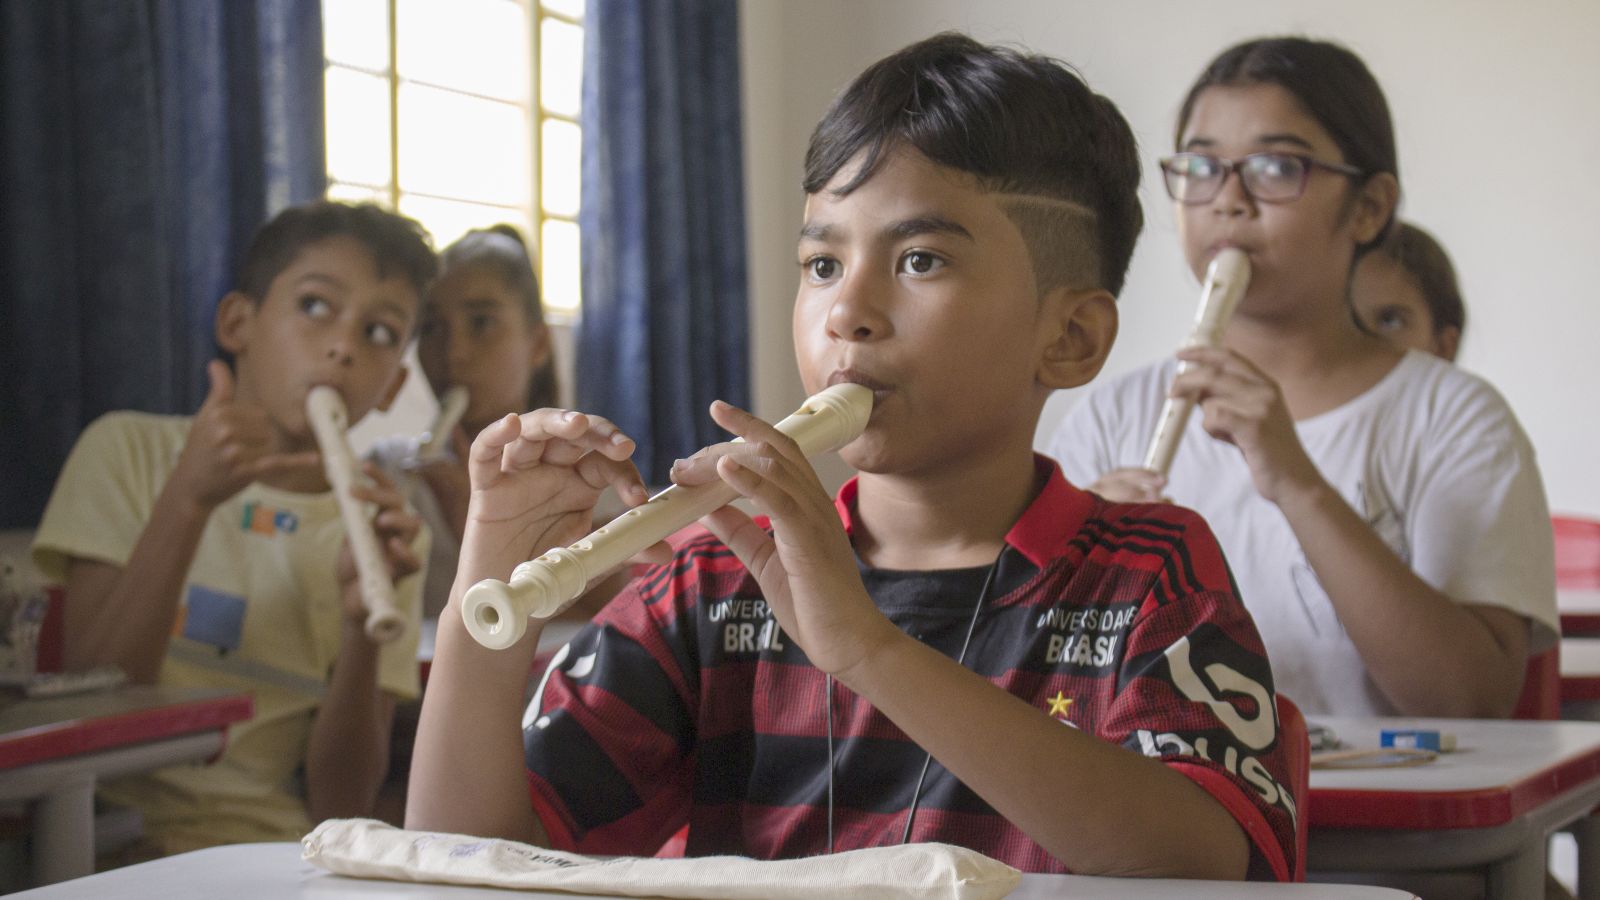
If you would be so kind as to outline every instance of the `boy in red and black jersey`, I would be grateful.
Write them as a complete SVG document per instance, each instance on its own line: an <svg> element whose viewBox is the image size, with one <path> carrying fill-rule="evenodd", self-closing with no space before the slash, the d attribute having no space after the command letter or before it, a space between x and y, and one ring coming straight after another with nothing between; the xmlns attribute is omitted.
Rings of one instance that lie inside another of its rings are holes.
<svg viewBox="0 0 1600 900"><path fill-rule="evenodd" d="M1286 879L1293 869L1294 819L1268 664L1211 533L1194 513L1166 505L1111 505L1066 483L1055 465L1030 450L1036 421L1049 392L1092 380L1116 336L1115 301L1139 226L1137 152L1122 116L1060 63L942 34L871 66L830 108L811 139L794 321L796 353L808 392L845 379L873 388L876 402L866 432L841 453L861 474L831 500L789 438L748 413L717 403L712 417L744 442L713 446L674 468L680 485L723 479L759 508L762 520L725 506L558 653L517 729L521 687L542 627L503 653L478 647L450 609L442 620L412 775L408 826L506 837L597 853L649 853L686 824L688 853L789 857L911 840L961 843L1027 870L1160 876ZM635 504L644 498L628 439L599 417L542 409L486 428L471 450L474 498L451 608L477 578L506 578L517 562L580 537L596 497L609 484Z"/></svg>

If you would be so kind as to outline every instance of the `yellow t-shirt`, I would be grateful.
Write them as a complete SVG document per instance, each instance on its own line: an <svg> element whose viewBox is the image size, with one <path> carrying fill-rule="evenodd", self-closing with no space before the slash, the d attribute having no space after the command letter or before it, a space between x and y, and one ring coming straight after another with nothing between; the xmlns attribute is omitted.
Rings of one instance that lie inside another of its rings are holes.
<svg viewBox="0 0 1600 900"><path fill-rule="evenodd" d="M226 843L299 839L310 828L299 780L313 721L339 648L342 603L334 570L344 531L332 492L305 495L253 484L216 508L206 525L186 579L180 611L159 680L163 685L235 688L254 693L254 718L231 727L223 757L212 765L181 765L103 785L102 797L143 811L146 835L168 852ZM70 557L125 566L189 434L190 418L119 411L96 420L79 438L56 484L33 545L34 562L49 579L63 582ZM409 623L402 637L380 649L380 687L404 700L419 695L416 655L422 576L420 572L397 584L397 604ZM420 559L427 559L426 529L414 545Z"/></svg>

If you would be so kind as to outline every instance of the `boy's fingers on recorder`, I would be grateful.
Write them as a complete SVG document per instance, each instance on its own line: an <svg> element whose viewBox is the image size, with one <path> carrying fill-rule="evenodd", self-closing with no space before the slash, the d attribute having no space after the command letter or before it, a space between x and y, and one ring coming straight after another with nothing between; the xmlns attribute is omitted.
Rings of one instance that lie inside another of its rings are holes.
<svg viewBox="0 0 1600 900"><path fill-rule="evenodd" d="M753 574L759 575L758 563L762 561L761 551L774 547L772 536L759 527L747 513L735 506L728 504L702 517L701 523L739 558Z"/></svg>
<svg viewBox="0 0 1600 900"><path fill-rule="evenodd" d="M750 443L761 443L769 445L790 460L799 461L805 459L797 442L774 425L745 410L721 400L713 401L710 409L713 420L720 426Z"/></svg>
<svg viewBox="0 0 1600 900"><path fill-rule="evenodd" d="M403 509L405 502L404 497L393 481L376 465L370 462L362 463L362 471L371 482L367 484L356 483L351 486L351 495L360 500L373 503L385 509Z"/></svg>
<svg viewBox="0 0 1600 900"><path fill-rule="evenodd" d="M587 485L599 491L609 486L631 507L637 506L648 500L648 493L638 468L629 459L617 460L595 453L590 453L579 459L574 469Z"/></svg>
<svg viewBox="0 0 1600 900"><path fill-rule="evenodd" d="M398 579L414 573L421 569L421 561L410 546L409 541L398 536L392 536L384 543L391 579Z"/></svg>
<svg viewBox="0 0 1600 900"><path fill-rule="evenodd" d="M638 564L661 565L671 561L674 552L672 546L666 540L659 541L629 558L628 563Z"/></svg>

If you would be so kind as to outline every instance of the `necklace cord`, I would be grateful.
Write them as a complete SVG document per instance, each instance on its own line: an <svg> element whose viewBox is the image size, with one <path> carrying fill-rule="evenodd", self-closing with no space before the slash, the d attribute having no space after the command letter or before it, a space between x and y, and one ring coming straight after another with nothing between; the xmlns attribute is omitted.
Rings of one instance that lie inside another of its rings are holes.
<svg viewBox="0 0 1600 900"><path fill-rule="evenodd" d="M833 726L834 713L833 702L833 680L830 673L826 678L827 695L826 700L828 766L827 771L827 853L831 855L834 851L834 764L835 760ZM958 665L963 665L974 634L979 615L987 600L1001 560L1007 548L1003 543L1001 551L989 568L973 608L961 648L955 660ZM925 757L913 793L900 840L901 845L909 843L922 791L931 764L932 752L925 752Z"/></svg>

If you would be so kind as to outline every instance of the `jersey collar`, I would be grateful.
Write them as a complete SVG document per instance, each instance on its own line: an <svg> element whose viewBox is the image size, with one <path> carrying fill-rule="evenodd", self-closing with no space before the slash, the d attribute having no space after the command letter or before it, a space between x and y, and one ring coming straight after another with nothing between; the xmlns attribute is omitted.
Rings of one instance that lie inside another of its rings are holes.
<svg viewBox="0 0 1600 900"><path fill-rule="evenodd" d="M1035 472L1046 475L1044 486L1006 535L1005 542L1020 553L1036 567L1041 568L1067 553L1069 540L1077 533L1087 518L1094 502L1090 494L1068 483L1054 459L1034 453ZM857 478L853 477L839 489L835 499L835 505L847 533L853 533L853 515L859 487Z"/></svg>

